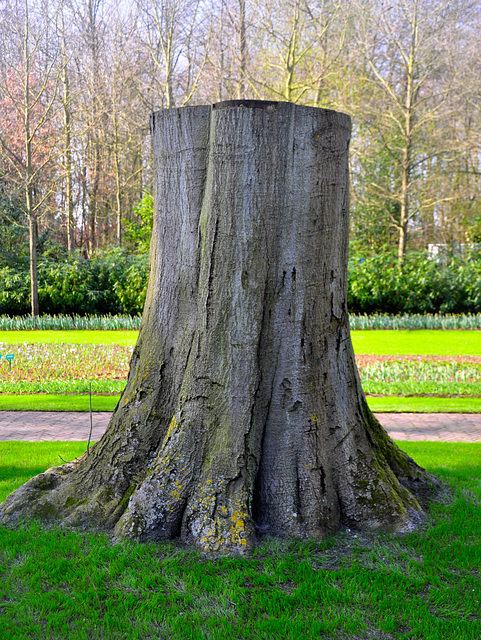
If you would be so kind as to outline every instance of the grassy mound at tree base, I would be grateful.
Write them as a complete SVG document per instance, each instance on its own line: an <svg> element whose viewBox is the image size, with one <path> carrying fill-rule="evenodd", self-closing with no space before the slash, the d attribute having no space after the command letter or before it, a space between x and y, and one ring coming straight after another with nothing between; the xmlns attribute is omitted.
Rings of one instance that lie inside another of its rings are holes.
<svg viewBox="0 0 481 640"><path fill-rule="evenodd" d="M147 638L171 638L175 640L224 640L228 638L267 640L284 637L293 640L356 638L388 638L392 640L478 640L481 636L481 578L478 571L481 560L481 444L401 442L397 443L420 464L452 485L431 504L424 527L404 536L367 534L346 530L315 543L265 538L250 558L226 557L213 559L171 541L145 544L126 541L114 547L105 534L73 532L57 526L48 527L32 522L13 530L0 525L0 611L2 640L56 640L60 638L102 640L143 640ZM34 473L84 452L86 443L8 443L0 443L0 499Z"/></svg>

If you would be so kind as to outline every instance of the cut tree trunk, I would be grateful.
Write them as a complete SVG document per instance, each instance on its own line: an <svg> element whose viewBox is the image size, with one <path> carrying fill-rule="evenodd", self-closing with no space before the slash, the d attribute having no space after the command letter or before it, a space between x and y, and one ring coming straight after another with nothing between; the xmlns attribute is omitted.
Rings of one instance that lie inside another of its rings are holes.
<svg viewBox="0 0 481 640"><path fill-rule="evenodd" d="M84 457L35 477L8 497L0 510L3 523L15 522L22 516L62 519L69 526L93 525L113 530L114 538L161 539L178 537L207 551L252 551L258 532L301 538L320 538L344 526L362 530L408 531L420 521L423 511L414 495L428 487L433 480L394 444L367 407L354 360L346 304L348 233L348 174L349 116L333 111L274 102L236 101L155 112L151 121L155 162L155 217L151 249L151 275L139 337L133 353L127 385L103 438Z"/></svg>

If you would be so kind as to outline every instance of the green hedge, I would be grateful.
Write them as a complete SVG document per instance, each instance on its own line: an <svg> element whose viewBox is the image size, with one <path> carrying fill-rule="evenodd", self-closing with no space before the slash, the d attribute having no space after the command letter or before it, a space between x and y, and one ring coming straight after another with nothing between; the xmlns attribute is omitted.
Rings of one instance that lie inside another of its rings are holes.
<svg viewBox="0 0 481 640"><path fill-rule="evenodd" d="M452 257L440 263L428 258L425 252L408 252L400 268L395 255L385 252L374 255L368 255L359 252L350 254L348 280L348 308L350 313L355 314L390 313L388 314L412 313L481 313L481 256L467 254L462 257Z"/></svg>
<svg viewBox="0 0 481 640"><path fill-rule="evenodd" d="M142 313L148 280L148 256L127 255L124 251L118 249L100 253L88 261L79 255L70 257L52 258L44 257L39 260L38 271L40 313L49 315L64 314L125 314L134 315ZM27 264L16 268L5 266L0 269L0 315L24 315L30 312L30 278Z"/></svg>
<svg viewBox="0 0 481 640"><path fill-rule="evenodd" d="M429 259L424 252L412 252L407 254L401 269L394 254L385 252L374 255L368 255L357 252L351 254L349 262L348 295L348 307L351 314L477 313L481 312L481 257L466 255L462 258L452 258L441 264ZM39 300L41 313L53 315L120 314L138 315L142 313L148 280L148 255L130 255L123 250L117 249L100 253L88 261L80 256L44 257L39 260ZM19 316L30 312L28 264L23 263L17 267L7 266L0 267L0 315Z"/></svg>

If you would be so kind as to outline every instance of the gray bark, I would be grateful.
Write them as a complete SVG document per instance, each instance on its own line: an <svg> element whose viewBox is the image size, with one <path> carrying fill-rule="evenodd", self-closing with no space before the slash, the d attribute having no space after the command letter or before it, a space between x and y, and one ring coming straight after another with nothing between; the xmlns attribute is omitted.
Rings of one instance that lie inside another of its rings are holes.
<svg viewBox="0 0 481 640"><path fill-rule="evenodd" d="M346 304L349 193L348 176L349 117L341 113L287 103L236 101L155 112L151 121L154 151L156 210L151 248L151 275L141 328L131 363L129 380L104 437L91 450L91 455L41 474L13 493L0 508L2 522L16 522L21 515L61 518L69 525L95 524L112 530L115 538L157 539L178 537L208 551L252 551L258 532L302 538L321 538L344 525L362 530L409 530L419 522L423 512L414 494L433 480L392 442L367 407L354 360Z"/></svg>

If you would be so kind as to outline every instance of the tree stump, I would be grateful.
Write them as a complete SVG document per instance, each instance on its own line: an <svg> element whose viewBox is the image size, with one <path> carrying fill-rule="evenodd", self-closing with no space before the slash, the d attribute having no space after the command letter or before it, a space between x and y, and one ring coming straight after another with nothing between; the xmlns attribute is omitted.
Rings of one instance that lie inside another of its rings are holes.
<svg viewBox="0 0 481 640"><path fill-rule="evenodd" d="M112 530L114 538L161 539L177 537L206 551L252 551L258 532L309 539L323 537L343 526L361 530L408 531L419 522L423 511L414 495L431 483L430 476L396 446L368 409L354 360L346 303L349 197L348 168L350 118L343 113L279 102L236 101L218 104L157 111L150 119L155 161L155 210L149 287L139 336L133 353L127 385L103 438L82 458L39 475L10 495L0 509L1 521L14 523L22 516L61 519L69 526L92 525Z"/></svg>

